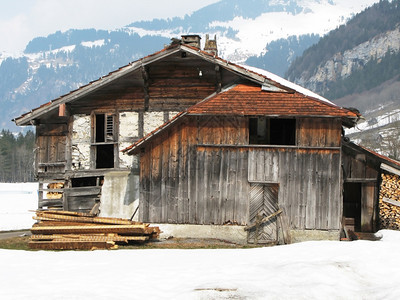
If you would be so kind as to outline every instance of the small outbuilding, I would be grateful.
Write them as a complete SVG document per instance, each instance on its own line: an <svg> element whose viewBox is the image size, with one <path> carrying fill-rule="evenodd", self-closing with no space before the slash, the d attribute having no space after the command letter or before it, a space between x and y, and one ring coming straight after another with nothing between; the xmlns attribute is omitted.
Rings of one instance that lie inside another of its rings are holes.
<svg viewBox="0 0 400 300"><path fill-rule="evenodd" d="M233 84L212 95L174 118L124 151L130 154L140 154L140 219L145 222L160 223L216 225L234 224L244 226L248 242L283 242L288 235L294 240L315 239L339 239L342 223L342 126L354 126L359 114L339 107L327 101L294 91L271 91L254 82L244 82Z"/></svg>

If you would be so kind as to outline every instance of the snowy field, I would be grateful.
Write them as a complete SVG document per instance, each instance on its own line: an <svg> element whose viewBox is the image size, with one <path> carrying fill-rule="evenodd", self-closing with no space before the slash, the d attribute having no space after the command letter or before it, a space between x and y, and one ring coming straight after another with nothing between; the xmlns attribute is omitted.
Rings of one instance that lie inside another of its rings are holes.
<svg viewBox="0 0 400 300"><path fill-rule="evenodd" d="M400 260L396 258L400 251L400 232L382 231L383 237L382 241L330 242L307 242L277 247L250 249L182 250L115 250L44 252L0 250L0 299L400 299Z"/></svg>
<svg viewBox="0 0 400 300"><path fill-rule="evenodd" d="M254 249L148 250L49 251L30 251L0 250L0 299L200 299L400 299L400 261L397 257L400 252L400 232L384 230L377 233L383 237L380 241L330 242L307 242L289 245ZM25 228L30 227L25 211L35 207L37 185L21 184L20 193L10 192L10 186L0 184L1 205L0 209L1 223L4 227L3 216L11 216L16 228ZM4 194L16 204L12 212L9 205L4 205Z"/></svg>
<svg viewBox="0 0 400 300"><path fill-rule="evenodd" d="M38 203L38 183L0 183L0 231L24 229L29 229L35 221L32 218L34 213L29 211L37 209Z"/></svg>

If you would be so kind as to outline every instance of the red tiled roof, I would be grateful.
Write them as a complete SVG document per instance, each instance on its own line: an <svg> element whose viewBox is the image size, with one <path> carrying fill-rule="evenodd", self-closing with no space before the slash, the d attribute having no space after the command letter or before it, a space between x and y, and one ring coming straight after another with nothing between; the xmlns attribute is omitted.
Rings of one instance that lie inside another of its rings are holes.
<svg viewBox="0 0 400 300"><path fill-rule="evenodd" d="M330 116L355 118L359 115L351 111L325 102L315 98L298 93L287 93L263 91L259 85L251 85L239 84L228 90L220 93L210 98L191 107L187 110L189 114L231 115L267 115L290 116Z"/></svg>
<svg viewBox="0 0 400 300"><path fill-rule="evenodd" d="M400 165L400 162L396 160L390 158L384 155L378 153L374 151L363 146L355 144L359 147L381 159L392 164L397 166L399 169Z"/></svg>

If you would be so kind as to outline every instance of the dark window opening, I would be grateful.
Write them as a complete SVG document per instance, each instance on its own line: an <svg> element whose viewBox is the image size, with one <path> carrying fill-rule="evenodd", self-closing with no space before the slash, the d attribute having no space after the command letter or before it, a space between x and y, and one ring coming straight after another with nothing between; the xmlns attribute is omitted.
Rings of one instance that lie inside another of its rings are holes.
<svg viewBox="0 0 400 300"><path fill-rule="evenodd" d="M102 176L98 177L88 177L76 178L72 178L71 181L72 187L79 187L96 186L100 186L103 184L104 178L105 177Z"/></svg>
<svg viewBox="0 0 400 300"><path fill-rule="evenodd" d="M92 139L93 143L92 148L94 152L94 161L96 169L105 168L114 168L115 157L117 153L115 153L116 138L117 134L116 135L115 131L116 116L112 114L94 114L94 127Z"/></svg>
<svg viewBox="0 0 400 300"><path fill-rule="evenodd" d="M284 119L272 118L260 117L258 118L249 118L249 144L268 145L296 145L296 119Z"/></svg>
<svg viewBox="0 0 400 300"><path fill-rule="evenodd" d="M112 144L107 144L105 145L97 145L96 148L96 167L97 169L102 168L114 168L114 145Z"/></svg>
<svg viewBox="0 0 400 300"><path fill-rule="evenodd" d="M105 132L104 127L105 129L105 115L103 114L97 114L99 115L95 115L96 131L95 142L105 142Z"/></svg>

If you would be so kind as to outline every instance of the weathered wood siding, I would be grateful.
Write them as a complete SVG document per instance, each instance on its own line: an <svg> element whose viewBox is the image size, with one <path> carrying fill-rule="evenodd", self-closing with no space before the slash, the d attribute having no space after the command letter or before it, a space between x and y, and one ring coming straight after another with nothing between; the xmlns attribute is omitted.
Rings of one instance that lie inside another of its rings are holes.
<svg viewBox="0 0 400 300"><path fill-rule="evenodd" d="M200 143L212 142L204 137L216 136L211 132L215 124L215 120L207 118L197 118L190 122L186 121L176 126L165 134L154 141L141 156L140 185L140 219L145 222L208 224L223 224L228 221L243 224L247 224L248 214L247 150L239 149L223 149L197 145L201 135ZM222 143L232 142L237 143L233 135L220 135L225 138ZM237 123L241 124L242 120Z"/></svg>
<svg viewBox="0 0 400 300"><path fill-rule="evenodd" d="M367 158L365 154L348 153L348 151L344 151L343 160L343 168L344 180L356 180L361 181L365 179L375 179L378 183L379 173L379 164L374 167L373 162L367 161Z"/></svg>
<svg viewBox="0 0 400 300"><path fill-rule="evenodd" d="M180 52L163 60L152 64L116 80L110 86L106 86L88 95L76 102L69 103L69 107L72 114L80 114L84 113L89 114L96 109L128 111L180 111L189 107L197 103L217 90L219 86L219 81L223 84L234 81L239 76L227 71L216 72L214 64L188 56L182 59ZM198 76L201 69L203 76ZM148 97L147 104L145 98Z"/></svg>
<svg viewBox="0 0 400 300"><path fill-rule="evenodd" d="M340 160L341 160L340 150L322 150L278 148L249 149L249 181L263 183L279 183L279 207L283 208L289 219L291 228L296 229L340 229L340 223L342 211L341 200Z"/></svg>
<svg viewBox="0 0 400 300"><path fill-rule="evenodd" d="M297 145L301 146L324 147L339 147L341 143L341 120L338 118L299 118L298 121L297 132L297 136L298 140Z"/></svg>
<svg viewBox="0 0 400 300"><path fill-rule="evenodd" d="M234 117L202 116L195 119L197 126L197 130L196 135L198 144L213 145L247 145L249 140L248 131L248 119L244 117Z"/></svg>
<svg viewBox="0 0 400 300"><path fill-rule="evenodd" d="M65 171L66 157L66 144L67 124L47 124L38 126L37 125L36 142L36 158L35 162L36 166L36 173L62 173Z"/></svg>
<svg viewBox="0 0 400 300"><path fill-rule="evenodd" d="M317 131L316 137L322 136L322 128L332 128L331 133L325 138L310 138L306 146L248 146L248 119L244 117L231 118L223 117L191 117L174 126L148 144L141 155L141 175L140 219L145 222L207 224L223 224L229 221L239 224L249 224L249 196L251 183L279 184L278 205L284 209L289 219L291 229L304 229L339 230L342 213L341 182L341 152L339 147L335 147L340 128L333 130L333 124L339 124L335 120L323 121L327 126L320 126L320 119L316 120L317 125L308 126L309 131ZM313 136L305 128L301 136ZM311 124L300 120L299 124Z"/></svg>
<svg viewBox="0 0 400 300"><path fill-rule="evenodd" d="M364 152L359 149L355 148L348 144L345 144L342 149L343 159L342 167L343 173L343 177L345 184L344 186L345 196L348 189L351 194L351 189L362 189L358 199L352 197L352 202L347 203L345 198L345 214L346 212L346 206L351 208L357 211L357 217L355 217L356 226L358 226L358 229L365 232L374 232L379 228L379 224L378 220L379 210L378 202L379 196L380 168L380 161L374 156ZM353 204L357 202L357 206ZM360 219L358 221L358 215Z"/></svg>

